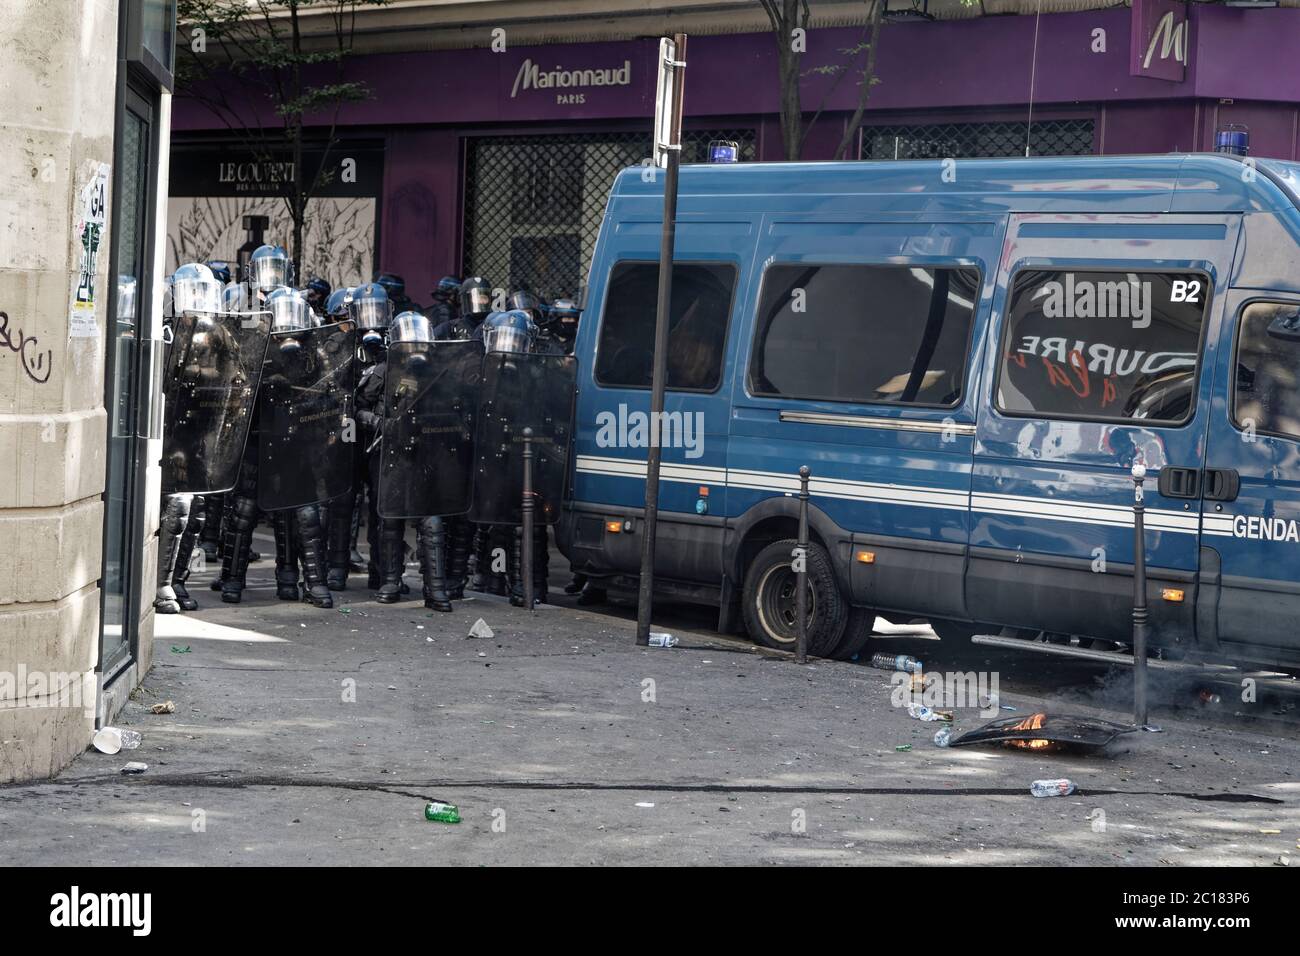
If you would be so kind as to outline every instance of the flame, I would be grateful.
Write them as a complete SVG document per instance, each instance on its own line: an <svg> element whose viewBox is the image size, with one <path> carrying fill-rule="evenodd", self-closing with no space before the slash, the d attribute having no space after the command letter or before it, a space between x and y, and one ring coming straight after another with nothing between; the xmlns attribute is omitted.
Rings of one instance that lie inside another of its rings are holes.
<svg viewBox="0 0 1300 956"><path fill-rule="evenodd" d="M1011 732L1037 730L1042 728L1048 716L1044 713L1035 713L1021 721L1004 729ZM1006 746L1022 749L1037 750L1042 750L1054 747L1053 742L1045 739L1031 739L1027 740L1010 740L1004 741Z"/></svg>

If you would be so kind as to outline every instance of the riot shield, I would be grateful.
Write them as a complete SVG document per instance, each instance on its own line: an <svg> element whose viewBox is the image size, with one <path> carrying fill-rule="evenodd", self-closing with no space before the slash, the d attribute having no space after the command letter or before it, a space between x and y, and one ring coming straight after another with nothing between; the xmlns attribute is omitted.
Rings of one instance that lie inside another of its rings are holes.
<svg viewBox="0 0 1300 956"><path fill-rule="evenodd" d="M356 380L356 333L353 324L345 322L308 329L276 332L269 339L259 395L259 451L258 504L263 510L272 511L327 501L350 491L358 438L353 406Z"/></svg>
<svg viewBox="0 0 1300 956"><path fill-rule="evenodd" d="M162 465L162 493L167 494L220 494L235 486L254 410L270 326L270 313L185 313L175 320L164 374L165 416Z"/></svg>
<svg viewBox="0 0 1300 956"><path fill-rule="evenodd" d="M470 520L478 523L519 525L522 521L523 469L523 430L531 426L533 455L532 479L535 521L549 525L558 519L568 463L576 379L576 360L568 355L490 353L484 359L476 436L476 457Z"/></svg>
<svg viewBox="0 0 1300 956"><path fill-rule="evenodd" d="M477 405L483 353L482 344L473 340L392 343L388 349L385 382L385 410L377 505L380 516L387 518L409 518L463 514L469 510L474 458L474 417Z"/></svg>

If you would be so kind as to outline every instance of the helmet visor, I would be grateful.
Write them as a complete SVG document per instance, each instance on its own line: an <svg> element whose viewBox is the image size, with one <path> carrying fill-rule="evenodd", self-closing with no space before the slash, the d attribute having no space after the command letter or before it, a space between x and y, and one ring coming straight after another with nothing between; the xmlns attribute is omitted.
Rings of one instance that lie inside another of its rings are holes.
<svg viewBox="0 0 1300 956"><path fill-rule="evenodd" d="M514 326L503 326L491 330L488 346L489 351L501 353L527 353L529 349L529 337L527 331Z"/></svg>
<svg viewBox="0 0 1300 956"><path fill-rule="evenodd" d="M292 295L276 295L269 300L268 307L272 315L272 331L276 332L309 329L314 325L309 307L303 297Z"/></svg>
<svg viewBox="0 0 1300 956"><path fill-rule="evenodd" d="M252 259L249 264L251 282L257 288L263 290L289 284L288 265L288 260L277 256L266 255Z"/></svg>
<svg viewBox="0 0 1300 956"><path fill-rule="evenodd" d="M364 329L379 329L387 327L391 320L391 302L385 298L373 297L366 297L355 300L352 305L358 325Z"/></svg>
<svg viewBox="0 0 1300 956"><path fill-rule="evenodd" d="M488 289L481 287L474 287L469 289L462 289L462 307L466 314L481 314L491 311L491 297Z"/></svg>
<svg viewBox="0 0 1300 956"><path fill-rule="evenodd" d="M178 279L172 284L173 310L178 314L189 312L214 313L222 310L222 285L214 278L195 277Z"/></svg>

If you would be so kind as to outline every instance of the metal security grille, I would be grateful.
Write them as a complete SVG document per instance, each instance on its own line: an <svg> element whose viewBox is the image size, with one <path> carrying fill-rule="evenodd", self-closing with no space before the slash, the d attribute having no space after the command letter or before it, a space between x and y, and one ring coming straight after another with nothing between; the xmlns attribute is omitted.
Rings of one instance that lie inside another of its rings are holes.
<svg viewBox="0 0 1300 956"><path fill-rule="evenodd" d="M861 158L882 160L895 159L928 159L1025 156L1028 131L1029 155L1089 155L1093 150L1094 121L1090 119L1060 120L1035 121L1030 131L1026 122L1000 122L866 127L863 131Z"/></svg>
<svg viewBox="0 0 1300 956"><path fill-rule="evenodd" d="M635 132L488 137L469 140L467 153L464 258L465 275L483 275L493 286L510 290L527 287L545 298L577 296L588 272L608 194L618 171L639 164L651 154L651 135ZM756 159L756 137L754 129L684 130L682 162L705 162L709 143L718 139L738 142L742 162Z"/></svg>

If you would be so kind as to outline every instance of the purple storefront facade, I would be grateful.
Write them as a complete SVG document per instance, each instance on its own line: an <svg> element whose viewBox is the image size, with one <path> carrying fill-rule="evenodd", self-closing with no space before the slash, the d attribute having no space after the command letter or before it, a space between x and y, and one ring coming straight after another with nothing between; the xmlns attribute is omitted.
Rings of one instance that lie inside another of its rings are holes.
<svg viewBox="0 0 1300 956"><path fill-rule="evenodd" d="M586 266L611 172L646 155L654 101L656 40L643 40L509 49L474 49L358 56L349 69L372 90L372 100L342 110L342 153L352 141L383 168L363 177L366 196L349 221L338 204L321 214L354 230L352 240L326 236L308 269L328 273L327 257L346 258L353 265L335 270L335 281L354 281L371 255L375 269L400 273L418 300L441 274L476 268L498 284L526 280L545 263L558 277L543 291L567 294ZM944 154L947 146L960 155L1023 155L1026 138L1037 152L1145 153L1212 149L1216 128L1229 123L1248 126L1253 156L1300 157L1300 9L1243 9L1155 0L1135 0L1135 6L1065 14L886 24L860 152L866 158ZM747 158L781 160L775 42L767 33L690 38L685 125L703 136L741 131ZM237 147L221 141L221 127L194 101L177 99L173 119L173 202L173 255L226 255L236 229L216 230L208 240L195 239L201 187L186 188L185 165L237 161ZM828 159L839 142L858 93L853 82L812 73L804 78L803 107L825 110L807 135L803 159ZM803 69L840 62L863 33L850 28L810 31ZM556 203L553 196L586 177L587 189ZM229 217L249 202L231 194ZM530 136L556 149L529 151Z"/></svg>

